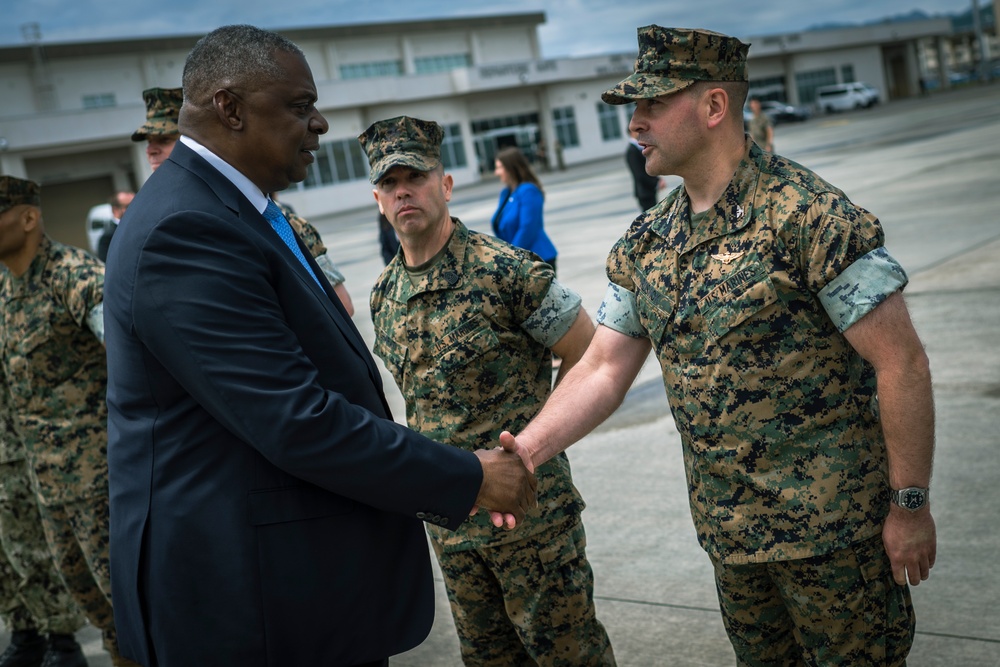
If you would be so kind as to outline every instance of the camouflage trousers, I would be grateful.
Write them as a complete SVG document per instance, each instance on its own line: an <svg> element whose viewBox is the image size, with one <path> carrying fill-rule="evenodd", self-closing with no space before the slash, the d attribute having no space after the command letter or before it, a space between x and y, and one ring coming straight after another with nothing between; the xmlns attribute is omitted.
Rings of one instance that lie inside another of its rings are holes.
<svg viewBox="0 0 1000 667"><path fill-rule="evenodd" d="M913 639L915 620L908 587L895 584L880 534L826 555L784 562L737 565L715 565L715 577L724 623L740 666L759 667L812 665L877 666L884 667L904 665Z"/></svg>
<svg viewBox="0 0 1000 667"><path fill-rule="evenodd" d="M490 667L563 667L612 666L616 664L611 644L604 627L596 617L593 595L593 573L585 554L586 539L583 525L578 516L525 540L464 551L444 551L436 541L431 539L442 570L465 666Z"/></svg>
<svg viewBox="0 0 1000 667"><path fill-rule="evenodd" d="M6 626L13 631L35 629L44 634L73 634L84 625L85 619L67 590L54 565L42 526L36 494L31 486L29 468L25 459L0 463L0 560L0 616Z"/></svg>
<svg viewBox="0 0 1000 667"><path fill-rule="evenodd" d="M113 665L135 665L118 654L111 599L109 551L109 499L106 494L96 497L58 505L40 506L43 528L58 570L70 592L91 623L102 632L104 648L111 654Z"/></svg>

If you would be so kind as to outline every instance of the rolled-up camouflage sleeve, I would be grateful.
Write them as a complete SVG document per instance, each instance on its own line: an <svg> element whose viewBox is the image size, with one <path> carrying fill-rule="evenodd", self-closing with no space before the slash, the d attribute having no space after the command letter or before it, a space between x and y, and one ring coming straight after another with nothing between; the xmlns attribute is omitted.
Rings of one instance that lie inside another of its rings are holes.
<svg viewBox="0 0 1000 667"><path fill-rule="evenodd" d="M907 277L901 266L884 248L884 233L879 221L874 215L855 205L839 192L827 192L818 197L806 213L802 226L802 239L803 257L809 288L816 296L839 331L843 332L893 293L906 285Z"/></svg>
<svg viewBox="0 0 1000 667"><path fill-rule="evenodd" d="M323 272L332 286L334 287L345 282L345 276L332 261L327 254L323 254L314 258L317 264Z"/></svg>
<svg viewBox="0 0 1000 667"><path fill-rule="evenodd" d="M540 343L550 348L558 342L569 330L576 319L582 303L582 299L578 294L553 279L540 307L526 320L521 325L527 334Z"/></svg>
<svg viewBox="0 0 1000 667"><path fill-rule="evenodd" d="M610 282L605 296L597 312L597 323L634 338L643 338L647 336L646 330L642 325L637 310L637 305L634 292Z"/></svg>
<svg viewBox="0 0 1000 667"><path fill-rule="evenodd" d="M857 260L827 285L819 294L820 302L839 331L843 332L882 302L891 294L905 286L907 279L906 273L898 262L888 253L883 246L868 253Z"/></svg>

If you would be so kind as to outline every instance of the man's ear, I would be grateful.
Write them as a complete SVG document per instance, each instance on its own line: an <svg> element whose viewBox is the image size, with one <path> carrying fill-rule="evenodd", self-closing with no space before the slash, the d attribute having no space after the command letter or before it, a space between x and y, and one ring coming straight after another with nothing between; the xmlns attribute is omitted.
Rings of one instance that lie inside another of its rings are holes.
<svg viewBox="0 0 1000 667"><path fill-rule="evenodd" d="M708 116L707 121L709 128L714 128L725 120L729 109L729 100L727 91L721 87L716 87L707 91L706 98Z"/></svg>
<svg viewBox="0 0 1000 667"><path fill-rule="evenodd" d="M242 130L244 126L243 113L244 112L242 100L239 96L226 89L219 89L214 94L212 99L213 109L226 128L236 131Z"/></svg>
<svg viewBox="0 0 1000 667"><path fill-rule="evenodd" d="M41 212L39 208L34 206L26 206L20 216L20 221L23 227L25 233L31 233L39 226L41 219Z"/></svg>

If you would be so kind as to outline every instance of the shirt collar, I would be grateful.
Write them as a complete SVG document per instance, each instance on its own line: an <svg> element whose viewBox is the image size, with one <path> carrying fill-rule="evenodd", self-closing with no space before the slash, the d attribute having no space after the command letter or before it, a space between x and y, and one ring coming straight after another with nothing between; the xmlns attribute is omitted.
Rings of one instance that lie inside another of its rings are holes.
<svg viewBox="0 0 1000 667"><path fill-rule="evenodd" d="M197 153L238 188L257 210L263 214L268 202L268 197L244 174L194 139L185 135L181 135L180 141Z"/></svg>

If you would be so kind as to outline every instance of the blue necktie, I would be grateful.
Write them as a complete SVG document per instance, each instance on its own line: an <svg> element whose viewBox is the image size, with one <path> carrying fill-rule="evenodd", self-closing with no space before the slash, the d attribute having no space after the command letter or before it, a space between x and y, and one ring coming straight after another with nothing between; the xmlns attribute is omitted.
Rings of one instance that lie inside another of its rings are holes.
<svg viewBox="0 0 1000 667"><path fill-rule="evenodd" d="M318 280L312 269L307 262L300 249L290 225L278 206L269 198L268 203L263 215L270 225L292 252L314 280L322 289L322 285Z"/></svg>

